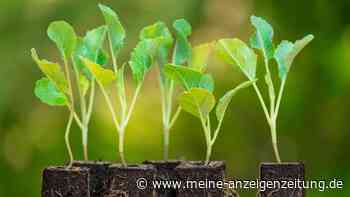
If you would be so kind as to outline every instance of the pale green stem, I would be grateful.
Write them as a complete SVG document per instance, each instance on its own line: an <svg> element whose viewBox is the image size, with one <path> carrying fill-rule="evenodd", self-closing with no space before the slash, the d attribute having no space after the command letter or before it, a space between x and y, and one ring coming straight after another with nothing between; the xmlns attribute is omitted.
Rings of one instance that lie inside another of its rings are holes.
<svg viewBox="0 0 350 197"><path fill-rule="evenodd" d="M126 128L121 128L121 130L119 132L119 153L121 161L123 166L126 167L127 165L124 154L124 141L125 135L125 131L124 129Z"/></svg>
<svg viewBox="0 0 350 197"><path fill-rule="evenodd" d="M219 122L217 127L214 133L214 135L211 141L211 145L213 146L217 138L221 128L223 120L221 119Z"/></svg>
<svg viewBox="0 0 350 197"><path fill-rule="evenodd" d="M87 122L90 122L91 117L93 108L95 93L95 83L94 79L91 83L91 87L89 99L89 102L87 114Z"/></svg>
<svg viewBox="0 0 350 197"><path fill-rule="evenodd" d="M253 83L253 86L255 90L260 102L262 107L267 120L270 125L271 119L270 121L270 116L268 111L264 100L259 89L256 84L256 83L257 82Z"/></svg>
<svg viewBox="0 0 350 197"><path fill-rule="evenodd" d="M112 115L113 122L119 134L120 134L119 129L120 131L120 126L115 112L111 101L103 86L104 85L99 84L101 91L106 101L108 107Z"/></svg>
<svg viewBox="0 0 350 197"><path fill-rule="evenodd" d="M278 163L281 163L281 161L278 148L277 136L276 129L276 120L273 120L271 125L271 129L272 143L274 151L275 156Z"/></svg>
<svg viewBox="0 0 350 197"><path fill-rule="evenodd" d="M142 85L142 83L140 83L138 84L133 97L130 105L129 110L127 114L126 119L124 119L123 124L123 125L127 125L130 119L132 113L134 109L135 104L141 89Z"/></svg>
<svg viewBox="0 0 350 197"><path fill-rule="evenodd" d="M71 126L73 119L73 115L71 112L69 118L66 128L65 133L65 141L69 156L69 160L70 159L68 166L66 167L69 168L71 167L74 160L73 153L71 147L69 138Z"/></svg>
<svg viewBox="0 0 350 197"><path fill-rule="evenodd" d="M275 110L275 117L277 118L278 116L280 105L284 90L285 85L286 83L286 79L283 79L281 85L278 96Z"/></svg>
<svg viewBox="0 0 350 197"><path fill-rule="evenodd" d="M272 117L274 113L275 101L275 90L272 80L271 74L268 63L268 59L266 58L264 58L265 67L268 79L266 80L269 80L268 87L269 96L270 100L270 117Z"/></svg>
<svg viewBox="0 0 350 197"><path fill-rule="evenodd" d="M83 129L83 125L79 117L76 113L71 104L69 103L67 103L67 106L69 110L73 115L76 122L80 129Z"/></svg>
<svg viewBox="0 0 350 197"><path fill-rule="evenodd" d="M172 118L172 120L170 122L169 128L172 128L174 125L180 114L182 110L183 109L179 106L176 111Z"/></svg>
<svg viewBox="0 0 350 197"><path fill-rule="evenodd" d="M200 113L200 118L202 125L202 126L204 133L205 136L207 149L205 161L205 165L208 165L209 163L212 150L212 148L210 136L210 130L208 130L208 124L206 123L206 119L208 120L208 116L207 118L204 118L202 114L199 109L198 109Z"/></svg>
<svg viewBox="0 0 350 197"><path fill-rule="evenodd" d="M169 127L165 126L163 127L164 141L164 160L167 161L169 157L169 141L170 141L169 139L170 131Z"/></svg>

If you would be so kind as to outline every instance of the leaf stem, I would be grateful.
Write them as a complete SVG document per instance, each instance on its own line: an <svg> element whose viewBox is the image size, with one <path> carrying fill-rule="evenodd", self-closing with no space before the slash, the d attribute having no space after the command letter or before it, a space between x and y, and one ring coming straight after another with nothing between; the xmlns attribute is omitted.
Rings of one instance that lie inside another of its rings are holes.
<svg viewBox="0 0 350 197"><path fill-rule="evenodd" d="M124 118L123 125L125 126L127 125L130 119L132 113L134 109L135 104L141 89L142 85L142 83L140 83L138 84L133 97L131 102L127 115L125 120Z"/></svg>
<svg viewBox="0 0 350 197"><path fill-rule="evenodd" d="M69 156L69 160L70 160L68 165L67 168L70 168L71 167L74 160L73 153L71 147L69 138L71 126L73 119L73 115L71 112L69 118L66 128L65 133L65 141Z"/></svg>
<svg viewBox="0 0 350 197"><path fill-rule="evenodd" d="M178 106L176 111L172 118L171 122L170 120L169 128L172 128L174 125L176 121L181 113L182 109L180 106Z"/></svg>
<svg viewBox="0 0 350 197"><path fill-rule="evenodd" d="M281 100L283 95L284 89L286 82L286 78L282 80L280 89L278 95L276 106L274 114L275 114L276 119L277 119L279 111Z"/></svg>
<svg viewBox="0 0 350 197"><path fill-rule="evenodd" d="M119 134L120 134L120 127L115 111L111 101L105 89L102 84L98 83L102 93L107 103L107 104L112 116L113 122Z"/></svg>
<svg viewBox="0 0 350 197"><path fill-rule="evenodd" d="M258 87L256 84L256 82L254 82L253 85L255 91L258 97L264 112L267 120L270 125L271 119L270 121L270 116L268 111L264 100Z"/></svg>

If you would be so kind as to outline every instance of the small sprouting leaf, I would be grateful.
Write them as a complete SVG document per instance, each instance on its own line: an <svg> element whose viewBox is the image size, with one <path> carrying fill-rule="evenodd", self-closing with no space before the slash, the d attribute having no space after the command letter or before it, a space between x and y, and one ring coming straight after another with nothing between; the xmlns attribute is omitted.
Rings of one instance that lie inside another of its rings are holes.
<svg viewBox="0 0 350 197"><path fill-rule="evenodd" d="M131 54L131 57L129 63L130 66L133 74L134 79L139 83L143 81L145 73L149 70L153 63L153 56L157 48L158 44L157 40L153 39L146 39L139 41L139 42Z"/></svg>
<svg viewBox="0 0 350 197"><path fill-rule="evenodd" d="M47 78L51 80L61 92L66 93L68 92L68 84L65 78L65 75L61 69L60 65L56 63L51 62L44 59L41 60L38 56L36 51L34 48L31 50L31 54L33 59L37 64L41 71L45 74Z"/></svg>
<svg viewBox="0 0 350 197"><path fill-rule="evenodd" d="M215 98L213 94L207 90L202 88L192 88L192 89L183 93L179 98L179 103L182 109L187 112L201 119L201 115L205 118L207 117L214 107L215 105Z"/></svg>
<svg viewBox="0 0 350 197"><path fill-rule="evenodd" d="M223 120L224 117L228 106L231 101L233 96L237 94L239 90L249 87L251 85L257 81L255 80L251 80L253 81L247 81L240 84L240 85L233 89L229 91L223 96L222 96L218 102L216 109L216 115L217 119L219 122Z"/></svg>
<svg viewBox="0 0 350 197"><path fill-rule="evenodd" d="M81 94L81 95L85 96L89 88L89 84L90 85L89 81L84 75L80 74L79 75L79 83Z"/></svg>
<svg viewBox="0 0 350 197"><path fill-rule="evenodd" d="M256 73L257 56L256 55L252 49L247 46L244 42L238 39L222 39L217 42L216 48L216 52L219 57L220 58L225 62L228 64L238 66L247 77L251 80L255 79Z"/></svg>
<svg viewBox="0 0 350 197"><path fill-rule="evenodd" d="M188 91L193 88L205 88L209 91L213 91L214 87L214 83L212 77L209 75L205 75L189 67L182 66L176 65L168 64L166 65L165 66L165 70L164 70L167 77L179 83L183 86L186 91Z"/></svg>
<svg viewBox="0 0 350 197"><path fill-rule="evenodd" d="M101 65L97 64L86 58L82 57L81 58L82 61L92 74L94 76L98 83L104 86L108 85L113 82L116 78L116 77L115 73L111 70L103 68Z"/></svg>
<svg viewBox="0 0 350 197"><path fill-rule="evenodd" d="M77 38L76 34L72 26L66 22L64 21L57 21L50 23L50 24L47 30L47 33L49 37L57 46L61 53L64 58L70 58L76 46L76 42Z"/></svg>
<svg viewBox="0 0 350 197"><path fill-rule="evenodd" d="M276 50L274 57L279 67L279 75L282 81L283 80L285 79L290 69L295 58L305 46L309 44L314 38L314 36L312 35L308 35L303 38L304 39L298 40L294 43L294 44L287 41L282 41L281 43Z"/></svg>
<svg viewBox="0 0 350 197"><path fill-rule="evenodd" d="M215 43L211 42L212 43L208 43L202 44L197 46L192 49L192 55L191 59L190 66L191 67L198 71L203 73L206 70L209 57Z"/></svg>
<svg viewBox="0 0 350 197"><path fill-rule="evenodd" d="M176 32L176 41L175 50L174 54L175 54L173 63L178 65L182 65L184 64L191 59L192 54L191 56L192 51L191 49L191 45L188 40L188 38L192 32L192 29L190 24L184 19L177 19L173 24L173 26Z"/></svg>
<svg viewBox="0 0 350 197"><path fill-rule="evenodd" d="M115 54L117 54L124 44L124 40L126 36L125 30L121 23L117 14L110 8L104 5L100 4L99 3L99 7L104 17L106 25L107 25L110 38L112 47Z"/></svg>
<svg viewBox="0 0 350 197"><path fill-rule="evenodd" d="M260 17L252 16L251 18L251 22L254 27L255 27L256 31L254 35L252 37L250 41L252 47L258 49L262 50L263 54L266 59L270 59L273 58L274 53L273 40L272 42L273 36L273 29L271 25L266 21Z"/></svg>
<svg viewBox="0 0 350 197"><path fill-rule="evenodd" d="M49 79L45 77L36 82L34 92L36 96L37 97L44 103L54 106L63 106L67 104L68 102L66 95L62 93L58 90L53 82Z"/></svg>

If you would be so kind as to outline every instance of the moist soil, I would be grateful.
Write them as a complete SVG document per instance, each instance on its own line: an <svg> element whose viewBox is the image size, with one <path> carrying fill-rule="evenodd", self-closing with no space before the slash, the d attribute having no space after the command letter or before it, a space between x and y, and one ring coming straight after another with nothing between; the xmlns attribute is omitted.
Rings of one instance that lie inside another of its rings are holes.
<svg viewBox="0 0 350 197"><path fill-rule="evenodd" d="M264 163L260 164L260 179L263 181L282 181L293 181L297 180L304 181L305 179L305 172L304 163L294 163ZM260 191L261 197L305 197L305 190L300 188L290 189L284 189L272 188L270 189L266 189L266 191Z"/></svg>
<svg viewBox="0 0 350 197"><path fill-rule="evenodd" d="M108 168L110 164L109 162L93 161L74 161L73 164L74 167L78 167L85 168L89 170L89 181L90 197L103 197L103 194L106 187L105 182L106 184L105 179L107 178L107 174Z"/></svg>
<svg viewBox="0 0 350 197"><path fill-rule="evenodd" d="M206 165L202 162L194 161L190 161L188 162L184 162L180 164L180 165L176 167L176 172L179 178L185 186L178 189L177 194L178 197L224 197L224 188L218 188L215 186L218 181L224 181L225 177L225 169L226 169L224 161L213 161ZM196 184L190 184L186 184L186 181L190 181L193 183L194 180ZM203 184L206 185L204 189ZM199 183L201 182L204 184Z"/></svg>
<svg viewBox="0 0 350 197"><path fill-rule="evenodd" d="M142 163L147 164L154 166L156 170L155 176L155 180L160 181L175 181L179 180L175 168L180 165L183 161L176 160L172 161L146 161ZM155 188L155 197L176 197L177 193L175 188Z"/></svg>
<svg viewBox="0 0 350 197"><path fill-rule="evenodd" d="M129 165L125 167L119 164L113 164L115 165L110 165L108 169L106 183L104 184L108 187L105 190L104 197L149 197L153 196L153 192L152 183L156 171L154 167L150 165ZM140 189L138 188L137 183L140 178L148 183L144 184L143 181L141 186L146 188Z"/></svg>
<svg viewBox="0 0 350 197"><path fill-rule="evenodd" d="M43 173L42 188L42 197L90 197L89 184L88 186L89 180L89 169L77 167L68 168L62 166L56 167L52 166L54 167L49 167L44 169Z"/></svg>

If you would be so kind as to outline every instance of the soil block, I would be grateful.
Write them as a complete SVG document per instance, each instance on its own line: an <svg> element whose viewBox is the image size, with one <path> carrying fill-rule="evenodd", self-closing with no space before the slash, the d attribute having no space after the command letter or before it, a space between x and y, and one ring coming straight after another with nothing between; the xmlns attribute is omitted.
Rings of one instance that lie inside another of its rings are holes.
<svg viewBox="0 0 350 197"><path fill-rule="evenodd" d="M278 181L283 187L284 181L292 181L294 182L298 180L303 181L305 180L305 171L303 163L262 163L260 166L260 179L263 181ZM305 190L301 188L296 187L294 188L268 188L264 191L259 191L262 197L305 197ZM302 182L301 185L302 187Z"/></svg>
<svg viewBox="0 0 350 197"><path fill-rule="evenodd" d="M176 167L180 165L182 161L175 160L173 161L145 161L144 164L148 164L153 166L156 170L155 176L155 180L160 181L176 181L178 180L178 176L175 170ZM155 197L176 197L176 189L174 188L155 188Z"/></svg>
<svg viewBox="0 0 350 197"><path fill-rule="evenodd" d="M107 176L107 171L110 164L109 162L91 161L74 161L73 164L74 167L80 167L89 169L89 185L90 193L91 197L103 197L104 189L107 187L103 184L105 184L105 180Z"/></svg>
<svg viewBox="0 0 350 197"><path fill-rule="evenodd" d="M185 162L181 164L176 168L176 172L178 176L182 183L182 187L177 191L177 196L180 197L223 197L224 195L223 182L225 178L225 169L226 169L224 161L213 161L206 165L202 162L192 161L194 162Z"/></svg>
<svg viewBox="0 0 350 197"><path fill-rule="evenodd" d="M85 168L75 167L70 168L62 167L49 167L44 169L43 173L42 188L42 197L90 197L89 187L88 182L89 184L89 170Z"/></svg>
<svg viewBox="0 0 350 197"><path fill-rule="evenodd" d="M108 173L105 186L106 185L107 187L105 191L104 197L144 197L153 196L153 192L152 181L154 180L154 176L156 171L152 165L129 165L125 167L119 164L109 165Z"/></svg>

